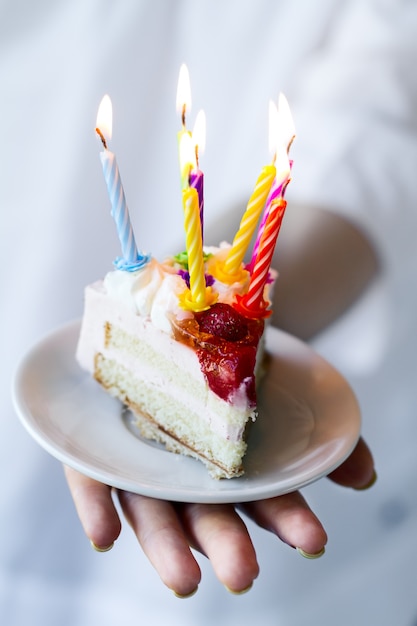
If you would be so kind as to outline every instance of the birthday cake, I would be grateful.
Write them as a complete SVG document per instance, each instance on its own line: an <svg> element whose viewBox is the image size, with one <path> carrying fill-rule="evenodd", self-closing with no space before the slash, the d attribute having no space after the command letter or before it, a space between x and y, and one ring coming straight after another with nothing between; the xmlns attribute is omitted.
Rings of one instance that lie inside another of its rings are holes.
<svg viewBox="0 0 417 626"><path fill-rule="evenodd" d="M111 104L107 95L100 106L96 130L102 141L104 149L100 156L123 254L115 262L115 270L86 288L84 312L77 350L77 360L110 394L116 397L133 412L139 430L143 437L163 443L168 450L197 458L205 463L214 478L230 478L242 475L248 426L257 416L257 388L263 368L265 321L271 313L271 295L276 274L270 266L286 203L283 196L290 174L290 165L286 150L279 169L274 162L262 169L232 243L213 247L204 246L203 177L191 142L192 134L185 130L185 106L183 110L183 131L179 134L182 195L186 251L162 262L137 250L115 156L108 149L100 115L101 110L111 111ZM257 234L250 262L246 266L244 259L257 227Z"/></svg>
<svg viewBox="0 0 417 626"><path fill-rule="evenodd" d="M139 430L144 437L164 443L169 450L197 458L205 463L213 477L235 477L243 473L242 460L246 450L245 434L248 424L256 417L256 382L262 371L264 344L264 320L246 318L232 306L235 296L247 290L248 275L239 283L227 285L207 274L216 302L207 309L199 312L186 311L179 303L188 283L187 272L177 257L160 263L153 259L135 273L117 270L108 273L104 279L87 287L85 291L85 306L77 352L77 360L105 389L133 411ZM207 271L228 250L224 247L205 249ZM269 304L272 282L268 282L264 292Z"/></svg>

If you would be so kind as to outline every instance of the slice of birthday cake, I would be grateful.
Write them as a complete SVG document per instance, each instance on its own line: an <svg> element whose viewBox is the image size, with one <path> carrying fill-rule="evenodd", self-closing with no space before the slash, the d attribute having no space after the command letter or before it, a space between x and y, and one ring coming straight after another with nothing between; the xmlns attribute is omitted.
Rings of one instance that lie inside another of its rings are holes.
<svg viewBox="0 0 417 626"><path fill-rule="evenodd" d="M189 281L186 256L170 259L162 265L152 258L139 270L132 272L117 270L108 273L104 279L87 287L85 291L85 307L77 353L78 362L111 394L117 397L135 414L142 436L164 443L169 450L198 458L206 464L212 477L235 477L243 473L242 460L246 450L245 432L248 424L256 417L256 382L262 371L264 320L245 317L232 305L238 295L247 292L249 274L244 272L242 281L228 285L214 278L210 271L227 251L227 247L205 249L206 280L213 304L200 311L192 311L181 306L182 295L188 292ZM271 281L265 286L265 296L268 306Z"/></svg>
<svg viewBox="0 0 417 626"><path fill-rule="evenodd" d="M203 197L202 174L189 148L191 134L184 130L181 134L180 159L186 252L161 263L137 250L115 158L109 150L99 121L101 105L96 129L103 143L104 150L100 156L123 254L115 263L117 268L100 281L86 287L84 313L77 351L77 360L105 389L133 411L143 437L164 443L169 450L197 458L206 464L212 476L231 478L243 474L247 427L257 415L256 391L263 365L265 320L271 313L271 291L275 275L270 265L285 206L283 195L290 173L288 157L285 166L279 173L274 164L264 167L258 179L231 246L226 244L213 248L203 247ZM264 216L259 227L251 262L245 267L244 258L262 212Z"/></svg>

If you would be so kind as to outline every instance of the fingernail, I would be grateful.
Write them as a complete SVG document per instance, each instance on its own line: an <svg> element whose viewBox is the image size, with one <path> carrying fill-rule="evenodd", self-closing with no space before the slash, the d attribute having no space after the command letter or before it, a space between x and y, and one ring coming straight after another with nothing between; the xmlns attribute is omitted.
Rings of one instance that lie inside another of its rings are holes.
<svg viewBox="0 0 417 626"><path fill-rule="evenodd" d="M102 553L110 551L113 547L114 546L114 542L107 546L100 546L96 545L93 541L90 540L90 543L93 549L98 552Z"/></svg>
<svg viewBox="0 0 417 626"><path fill-rule="evenodd" d="M373 474L369 482L363 486L359 487L356 487L355 490L359 491L363 491L368 489L370 488L376 483L377 479L377 474L375 470L374 469Z"/></svg>
<svg viewBox="0 0 417 626"><path fill-rule="evenodd" d="M319 552L315 553L309 553L305 551L298 547L296 549L298 553L302 556L307 559L316 559L321 557L325 552L325 547L322 548Z"/></svg>
<svg viewBox="0 0 417 626"><path fill-rule="evenodd" d="M233 590L227 586L225 585L226 590L230 593L234 595L242 595L248 592L252 588L253 584L252 582L249 586L241 590Z"/></svg>
<svg viewBox="0 0 417 626"><path fill-rule="evenodd" d="M189 598L193 596L197 593L198 589L198 585L195 589L188 594L180 594L173 590L174 595L178 598L181 599L185 599Z"/></svg>

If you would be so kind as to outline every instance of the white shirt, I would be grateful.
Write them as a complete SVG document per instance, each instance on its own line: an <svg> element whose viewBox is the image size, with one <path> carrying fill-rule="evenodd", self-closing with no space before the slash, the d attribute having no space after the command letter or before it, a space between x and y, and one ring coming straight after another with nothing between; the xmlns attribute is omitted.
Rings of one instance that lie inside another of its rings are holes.
<svg viewBox="0 0 417 626"><path fill-rule="evenodd" d="M0 4L1 150L1 343L2 347L0 452L3 500L0 555L0 616L10 626L121 624L253 624L295 626L307 623L326 625L412 624L417 615L414 587L417 539L415 382L417 231L417 176L417 75L415 71L417 6L393 0L294 2L231 0L220 2L154 1L25 2L1 0ZM79 524L58 463L32 441L17 421L10 396L12 374L23 352L44 333L82 313L83 285L105 274L120 251L98 157L100 146L94 132L96 111L103 93L111 94L114 116L112 147L117 157L139 246L159 256L183 237L179 191L176 134L180 124L175 108L176 83L181 62L189 66L193 99L190 127L200 107L207 115L207 149L201 160L205 175L207 220L221 213L231 202L249 194L262 166L269 161L267 134L267 101L284 91L293 111L298 135L293 147L294 171L288 197L338 210L359 224L373 240L386 268L382 279L358 305L316 342L315 347L342 370L358 394L364 417L363 431L375 453L379 482L369 494L345 491L323 480L304 490L331 536L326 554L319 562L306 562L276 539L251 525L262 573L250 593L237 599L223 590L202 557L203 580L196 597L180 603L162 585L126 527L112 552L100 556L91 551Z"/></svg>

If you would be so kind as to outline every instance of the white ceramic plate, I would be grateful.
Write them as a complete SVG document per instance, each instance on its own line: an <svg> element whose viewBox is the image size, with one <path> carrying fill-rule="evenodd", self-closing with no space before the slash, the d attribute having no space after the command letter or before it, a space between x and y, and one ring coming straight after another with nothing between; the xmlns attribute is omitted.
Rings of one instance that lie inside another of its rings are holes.
<svg viewBox="0 0 417 626"><path fill-rule="evenodd" d="M239 478L218 481L210 478L204 465L198 461L171 453L161 447L140 438L120 403L111 397L86 373L79 368L74 356L79 330L78 321L56 330L33 347L23 359L16 374L14 388L14 403L21 421L33 438L53 456L84 474L112 486L154 497L177 501L216 503L221 502L240 502L268 498L298 489L331 472L347 458L358 440L360 428L360 412L351 388L338 372L303 343L275 329L268 330L267 347L272 357L268 373L261 390L259 416L250 433L248 453L245 458L245 475Z"/></svg>

